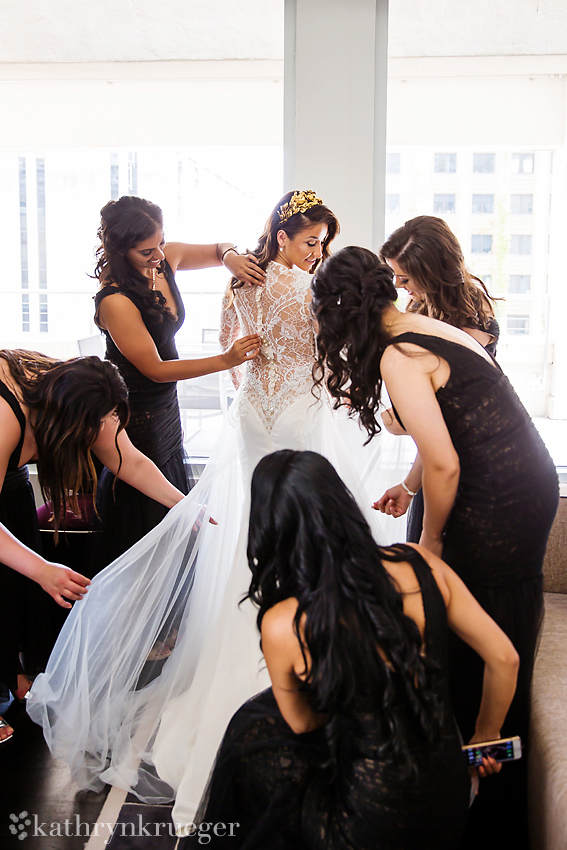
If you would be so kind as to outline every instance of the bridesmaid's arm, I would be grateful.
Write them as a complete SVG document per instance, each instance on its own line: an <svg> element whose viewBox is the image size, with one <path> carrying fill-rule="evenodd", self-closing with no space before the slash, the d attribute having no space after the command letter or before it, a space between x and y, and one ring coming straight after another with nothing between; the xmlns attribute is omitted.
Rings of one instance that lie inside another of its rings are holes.
<svg viewBox="0 0 567 850"><path fill-rule="evenodd" d="M439 364L439 358L425 354L421 356L408 356L394 346L389 346L382 358L380 368L390 397L407 431L415 441L422 464L422 484L424 499L423 532L419 542L438 555L442 553L444 529L456 495L460 471L459 459L452 442L437 400L432 376Z"/></svg>
<svg viewBox="0 0 567 850"><path fill-rule="evenodd" d="M234 342L230 349L223 354L191 360L162 360L154 342L144 323L140 312L130 299L120 293L114 293L101 301L99 312L99 319L102 325L110 334L115 344L123 355L144 375L151 380L159 383L185 380L233 368L253 357L258 353L261 342L259 335L250 335Z"/></svg>
<svg viewBox="0 0 567 850"><path fill-rule="evenodd" d="M194 270L217 267L224 265L233 276L245 283L263 285L265 277L265 273L259 266L255 257L250 254L240 255L232 243L222 243L199 245L184 243L167 243L164 250L166 258L173 271L182 270Z"/></svg>

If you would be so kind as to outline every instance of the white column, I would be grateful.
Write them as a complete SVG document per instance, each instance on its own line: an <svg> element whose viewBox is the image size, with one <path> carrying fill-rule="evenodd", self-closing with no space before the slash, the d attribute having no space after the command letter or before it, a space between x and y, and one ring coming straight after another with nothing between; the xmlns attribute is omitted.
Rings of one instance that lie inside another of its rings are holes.
<svg viewBox="0 0 567 850"><path fill-rule="evenodd" d="M388 2L382 0L285 0L284 189L313 189L337 215L341 224L341 234L335 245L358 244L377 250L384 240L384 202L385 168Z"/></svg>

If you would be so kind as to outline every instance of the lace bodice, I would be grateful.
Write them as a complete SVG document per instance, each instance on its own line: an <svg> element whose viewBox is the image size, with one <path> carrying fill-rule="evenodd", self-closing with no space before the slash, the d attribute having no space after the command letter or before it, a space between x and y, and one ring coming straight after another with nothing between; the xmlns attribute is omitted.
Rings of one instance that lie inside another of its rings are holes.
<svg viewBox="0 0 567 850"><path fill-rule="evenodd" d="M237 386L242 382L242 391L256 410L269 431L280 414L298 395L310 391L313 384L312 371L315 359L315 339L309 305L311 275L296 269L288 269L278 263L269 263L264 287L247 285L236 290L231 305L229 296L225 296L221 318L220 342L223 350L227 349L238 336L258 332L262 337L263 342L260 354L245 365L242 381L239 373L234 369L232 378Z"/></svg>

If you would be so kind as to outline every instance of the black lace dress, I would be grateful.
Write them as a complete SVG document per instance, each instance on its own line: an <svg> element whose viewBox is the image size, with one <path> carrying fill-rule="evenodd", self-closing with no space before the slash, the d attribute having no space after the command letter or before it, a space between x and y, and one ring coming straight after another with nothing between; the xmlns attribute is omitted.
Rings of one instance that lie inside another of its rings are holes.
<svg viewBox="0 0 567 850"><path fill-rule="evenodd" d="M405 729L418 769L418 778L403 778L399 763L380 752L389 735L381 719L381 711L369 703L368 684L362 676L357 710L339 721L336 774L330 779L324 766L329 754L324 729L300 735L294 734L280 713L271 688L246 702L232 718L218 753L212 778L194 823L226 824L224 835L211 835L210 847L227 846L249 850L374 850L448 850L456 847L464 829L469 803L470 781L448 702L445 673L446 663L447 620L445 605L428 566L414 549L403 545L421 587L426 622L425 643L427 654L439 664L435 687L443 709L444 723L441 737L434 745L421 742L408 713ZM180 846L198 844L197 836L183 839ZM406 715L403 698L397 695L400 716Z"/></svg>
<svg viewBox="0 0 567 850"><path fill-rule="evenodd" d="M442 558L459 574L478 601L508 635L519 652L521 662L516 693L501 734L520 735L527 746L529 723L530 687L540 624L543 612L542 566L549 534L558 505L559 491L556 468L535 426L501 369L466 347L439 337L407 332L391 341L413 343L444 358L452 370L446 385L437 391L437 399L460 462L460 477L455 502L446 524ZM453 709L465 741L472 736L482 693L483 663L467 645L452 635L449 644L449 677ZM508 798L502 805L516 806L525 812L525 801L520 797L526 758L519 763L507 765L498 776L488 779L477 807L487 806L499 787ZM518 816L510 814L509 818L494 819L494 829L501 827L505 847ZM527 826L521 839L527 841Z"/></svg>
<svg viewBox="0 0 567 850"><path fill-rule="evenodd" d="M104 331L106 338L106 358L117 366L128 388L129 394L130 418L126 431L132 443L155 463L169 481L185 494L189 491L188 474L184 459L183 441L176 382L158 383L146 377L120 352L108 332ZM96 569L105 566L129 548L159 523L167 513L168 509L118 479L114 486L114 477L106 468L101 475L97 496L97 509L101 520L102 536L95 548ZM110 287L100 290L95 297L96 314L103 299L119 292L128 297L140 311L144 323L154 342L162 360L179 359L174 337L184 322L185 310L171 267L166 262L164 272L177 308L177 319L172 321L165 317L160 323L145 314L141 300L133 293Z"/></svg>
<svg viewBox="0 0 567 850"><path fill-rule="evenodd" d="M17 686L18 656L21 651L26 672L32 677L45 667L55 636L50 634L48 605L56 605L37 584L4 564L0 564L0 582L2 589L0 596L0 681L14 691ZM33 550L39 552L41 544L35 501L26 465L19 467L26 425L24 414L15 396L4 383L0 382L0 396L9 404L18 420L21 431L19 443L10 457L3 485L0 494L0 522L21 542Z"/></svg>

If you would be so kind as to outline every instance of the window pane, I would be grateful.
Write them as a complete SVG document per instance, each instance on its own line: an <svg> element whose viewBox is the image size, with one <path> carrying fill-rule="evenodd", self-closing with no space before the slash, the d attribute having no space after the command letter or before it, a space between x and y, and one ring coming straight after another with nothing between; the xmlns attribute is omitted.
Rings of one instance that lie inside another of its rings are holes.
<svg viewBox="0 0 567 850"><path fill-rule="evenodd" d="M532 174L534 171L534 157L533 153L512 153L512 172L517 173Z"/></svg>
<svg viewBox="0 0 567 850"><path fill-rule="evenodd" d="M510 245L510 254L519 254L528 255L532 253L532 236L523 234L521 235L512 235Z"/></svg>
<svg viewBox="0 0 567 850"><path fill-rule="evenodd" d="M386 153L386 173L392 174L396 174L400 173L400 163L401 157L400 153Z"/></svg>
<svg viewBox="0 0 567 850"><path fill-rule="evenodd" d="M39 294L39 328L40 332L48 333L48 314L47 295L43 294Z"/></svg>
<svg viewBox="0 0 567 850"><path fill-rule="evenodd" d="M434 169L435 173L456 173L456 153L435 153L434 158Z"/></svg>
<svg viewBox="0 0 567 850"><path fill-rule="evenodd" d="M29 298L29 294L22 294L22 332L30 332L30 317Z"/></svg>
<svg viewBox="0 0 567 850"><path fill-rule="evenodd" d="M385 208L386 214L395 214L399 213L400 209L400 198L399 194L386 194L385 204Z"/></svg>
<svg viewBox="0 0 567 850"><path fill-rule="evenodd" d="M495 154L489 153L475 153L473 156L473 173L494 173L495 167L494 168L495 160Z"/></svg>
<svg viewBox="0 0 567 850"><path fill-rule="evenodd" d="M525 335L529 334L529 315L508 315L507 320L507 332L511 335Z"/></svg>
<svg viewBox="0 0 567 850"><path fill-rule="evenodd" d="M508 290L510 294L526 294L530 292L531 275L510 275Z"/></svg>
<svg viewBox="0 0 567 850"><path fill-rule="evenodd" d="M472 207L472 213L494 213L494 194L473 194Z"/></svg>
<svg viewBox="0 0 567 850"><path fill-rule="evenodd" d="M434 213L455 213L455 194L434 194Z"/></svg>
<svg viewBox="0 0 567 850"><path fill-rule="evenodd" d="M481 235L472 235L471 240L471 249L472 253L491 253L492 249L492 235L483 234Z"/></svg>
<svg viewBox="0 0 567 850"><path fill-rule="evenodd" d="M514 214L532 214L533 200L533 194L511 194L511 212Z"/></svg>

